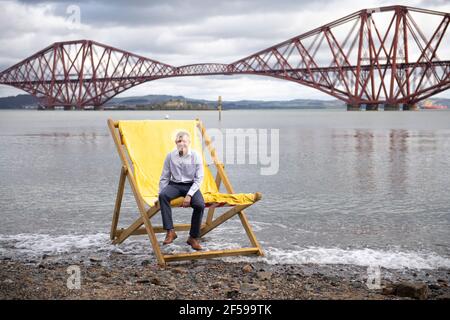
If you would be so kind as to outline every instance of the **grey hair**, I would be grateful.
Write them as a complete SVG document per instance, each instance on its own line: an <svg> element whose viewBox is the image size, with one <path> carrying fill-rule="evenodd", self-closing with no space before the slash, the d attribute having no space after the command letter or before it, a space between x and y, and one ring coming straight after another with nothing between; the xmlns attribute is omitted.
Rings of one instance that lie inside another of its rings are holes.
<svg viewBox="0 0 450 320"><path fill-rule="evenodd" d="M177 139L179 138L183 138L181 137L187 136L190 142L190 134L188 132L184 131L180 131L176 134L175 141L179 140Z"/></svg>

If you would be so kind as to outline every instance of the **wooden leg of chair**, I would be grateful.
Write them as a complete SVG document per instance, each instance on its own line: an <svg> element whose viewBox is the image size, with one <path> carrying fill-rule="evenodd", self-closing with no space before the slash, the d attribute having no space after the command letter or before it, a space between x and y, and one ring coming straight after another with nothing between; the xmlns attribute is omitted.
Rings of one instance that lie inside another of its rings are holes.
<svg viewBox="0 0 450 320"><path fill-rule="evenodd" d="M258 254L260 256L264 256L264 253L261 246L256 238L256 237L250 225L246 215L244 211L242 210L239 214L240 219L249 239L253 246L258 248L259 249Z"/></svg>
<svg viewBox="0 0 450 320"><path fill-rule="evenodd" d="M164 267L166 263L159 244L157 240L156 236L149 218L146 211L141 211L141 216L149 238L153 248L159 265Z"/></svg>
<svg viewBox="0 0 450 320"><path fill-rule="evenodd" d="M126 169L123 165L121 172L119 180L118 190L116 198L115 206L113 216L110 234L110 240L114 240L116 236L117 227L120 213L120 209L122 201L124 190L126 175Z"/></svg>

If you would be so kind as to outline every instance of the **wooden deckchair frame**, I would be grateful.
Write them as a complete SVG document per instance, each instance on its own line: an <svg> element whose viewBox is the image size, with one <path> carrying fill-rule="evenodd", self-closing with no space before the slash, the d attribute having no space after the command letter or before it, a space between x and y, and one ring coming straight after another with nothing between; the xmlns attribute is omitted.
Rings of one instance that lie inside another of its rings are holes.
<svg viewBox="0 0 450 320"><path fill-rule="evenodd" d="M127 157L127 151L123 144L123 140L118 127L119 122L108 118L107 122L122 163L110 234L111 239L113 244L119 244L132 235L138 235L147 234L153 248L159 265L164 266L169 262L174 261L220 257L242 255L264 255L262 248L257 239L250 225L244 210L253 204L239 205L235 205L218 217L214 219L215 206L209 207L206 220L206 223L202 223L200 233L201 237L208 233L228 220L236 215L238 215L252 246L244 248L202 251L170 254L163 254L156 237L156 233L166 232L162 226L153 226L150 220L154 216L160 211L159 200L146 211L144 200L138 189L133 175L132 168ZM128 180L139 210L140 217L136 220L128 227L124 229L118 229L118 224L122 200L125 184L125 180ZM196 118L197 126L200 130L217 171L215 180L218 190L222 182L225 187L227 192L233 194L234 190L225 172L223 164L219 162L214 148L204 126L200 120ZM175 224L173 228L177 231L186 231L190 229L190 224ZM255 192L255 203L261 199L261 193Z"/></svg>

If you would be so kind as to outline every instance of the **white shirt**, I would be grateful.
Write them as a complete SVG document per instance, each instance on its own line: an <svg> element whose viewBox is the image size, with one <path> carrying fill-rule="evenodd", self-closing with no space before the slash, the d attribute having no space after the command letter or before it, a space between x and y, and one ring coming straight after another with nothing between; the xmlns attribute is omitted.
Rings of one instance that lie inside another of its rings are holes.
<svg viewBox="0 0 450 320"><path fill-rule="evenodd" d="M159 184L159 193L169 184L169 181L178 182L193 182L187 194L192 197L195 192L199 190L204 174L202 157L194 150L188 149L187 155L180 157L177 148L168 153L165 159L163 168Z"/></svg>

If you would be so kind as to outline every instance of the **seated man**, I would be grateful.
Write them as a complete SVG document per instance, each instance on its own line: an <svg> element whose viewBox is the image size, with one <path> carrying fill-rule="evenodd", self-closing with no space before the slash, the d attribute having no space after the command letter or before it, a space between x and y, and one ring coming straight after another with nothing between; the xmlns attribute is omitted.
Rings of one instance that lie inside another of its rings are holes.
<svg viewBox="0 0 450 320"><path fill-rule="evenodd" d="M177 237L174 228L172 218L172 212L170 204L171 200L181 196L184 197L182 207L193 207L193 212L191 222L190 236L188 237L187 242L194 250L202 250L198 240L203 215L205 206L204 200L200 190L200 186L203 178L203 165L202 156L195 151L189 148L190 142L190 138L189 133L182 131L177 133L175 141L176 145L176 149L168 153L165 159L159 185L159 200L163 223L163 227L167 232L163 245L172 243Z"/></svg>

